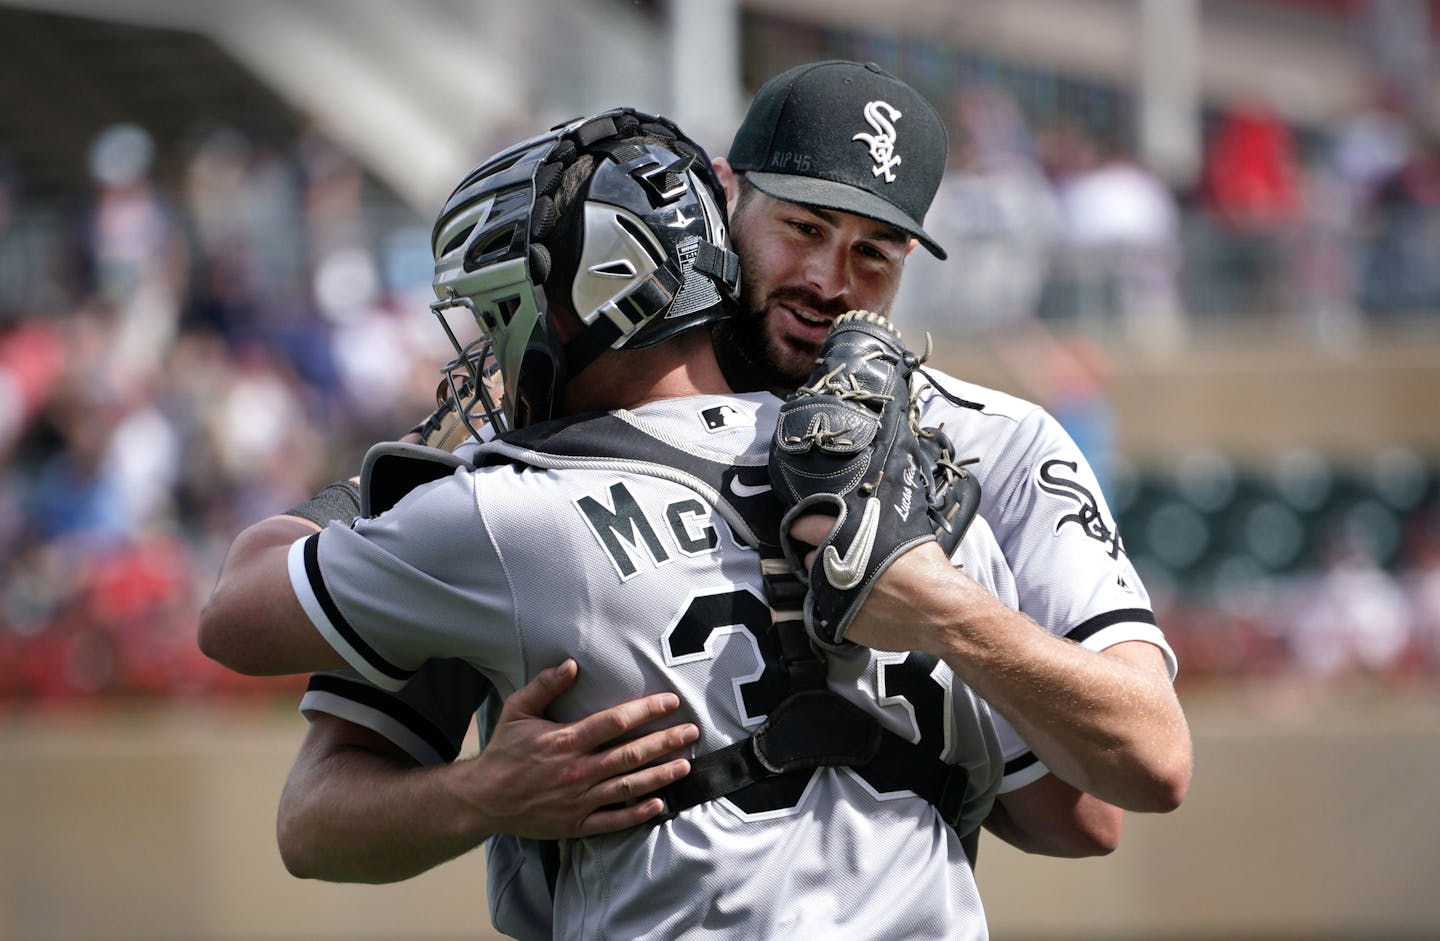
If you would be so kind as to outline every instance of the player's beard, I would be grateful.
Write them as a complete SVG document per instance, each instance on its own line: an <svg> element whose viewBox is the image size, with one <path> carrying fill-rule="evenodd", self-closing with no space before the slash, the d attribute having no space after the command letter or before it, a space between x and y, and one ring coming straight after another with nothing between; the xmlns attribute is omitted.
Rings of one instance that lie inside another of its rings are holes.
<svg viewBox="0 0 1440 941"><path fill-rule="evenodd" d="M826 303L805 287L778 287L759 299L742 292L741 309L735 318L718 323L714 331L716 354L731 386L738 391L768 390L784 396L806 381L812 371L821 341L807 342L783 334L779 320L791 316L782 307L793 306L804 308L832 321L848 310L844 304Z"/></svg>

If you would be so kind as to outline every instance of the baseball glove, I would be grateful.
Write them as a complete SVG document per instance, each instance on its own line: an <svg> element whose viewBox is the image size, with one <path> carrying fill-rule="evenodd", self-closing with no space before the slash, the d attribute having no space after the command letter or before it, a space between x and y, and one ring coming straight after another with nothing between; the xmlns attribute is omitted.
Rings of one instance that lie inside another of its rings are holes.
<svg viewBox="0 0 1440 941"><path fill-rule="evenodd" d="M906 349L898 332L884 316L854 310L835 320L810 378L782 405L769 461L771 482L785 509L780 536L789 565L809 586L804 609L807 631L823 647L842 645L845 632L881 573L910 548L938 538L948 555L955 550L978 505L979 485L954 459L951 444L940 430L920 428L911 393L911 377L923 360ZM836 525L819 547L813 568L806 574L803 559L811 547L790 538L789 527L798 516L817 512L837 515Z"/></svg>
<svg viewBox="0 0 1440 941"><path fill-rule="evenodd" d="M463 390L458 395L451 380L447 378L441 380L436 391L437 407L431 414L411 429L408 434L418 436L418 443L429 447L450 451L472 438L463 416L464 407ZM462 380L467 387L468 380Z"/></svg>
<svg viewBox="0 0 1440 941"><path fill-rule="evenodd" d="M435 392L437 407L429 416L412 428L405 440L450 452L468 440L480 440L480 428L488 422L485 405L476 383L482 384L491 402L500 402L501 388L498 367L488 344L472 344L461 357L451 361L442 368L442 375Z"/></svg>

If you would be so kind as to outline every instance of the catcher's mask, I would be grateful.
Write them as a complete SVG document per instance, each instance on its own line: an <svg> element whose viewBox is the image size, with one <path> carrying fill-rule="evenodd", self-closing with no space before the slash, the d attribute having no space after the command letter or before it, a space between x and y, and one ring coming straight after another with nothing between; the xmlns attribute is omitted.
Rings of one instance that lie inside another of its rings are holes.
<svg viewBox="0 0 1440 941"><path fill-rule="evenodd" d="M618 109L568 123L504 151L475 169L450 196L432 231L437 301L431 305L459 355L455 363L469 369L469 386L498 432L553 418L563 385L607 349L639 349L734 313L739 261L729 247L723 193L704 151L666 118ZM445 314L464 307L480 327L481 341L462 341ZM496 402L480 372L487 346L503 379L501 400ZM580 324L565 343L558 339L554 317L561 311L573 312Z"/></svg>

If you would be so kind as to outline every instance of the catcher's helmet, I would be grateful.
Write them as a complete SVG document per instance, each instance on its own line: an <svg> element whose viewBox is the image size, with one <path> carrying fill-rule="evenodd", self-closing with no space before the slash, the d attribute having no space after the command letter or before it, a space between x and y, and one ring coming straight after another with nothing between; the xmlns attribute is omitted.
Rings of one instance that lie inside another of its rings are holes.
<svg viewBox="0 0 1440 941"><path fill-rule="evenodd" d="M733 313L739 273L738 259L729 248L721 188L702 149L666 119L624 108L569 123L503 151L474 170L450 196L432 231L437 301L431 305L465 364L483 362L474 343L462 343L443 314L457 307L468 308L488 341L503 379L502 403L494 403L477 375L471 387L482 395L487 416L499 431L551 418L564 384L607 348L642 348ZM579 318L579 331L561 344L553 317L564 309Z"/></svg>

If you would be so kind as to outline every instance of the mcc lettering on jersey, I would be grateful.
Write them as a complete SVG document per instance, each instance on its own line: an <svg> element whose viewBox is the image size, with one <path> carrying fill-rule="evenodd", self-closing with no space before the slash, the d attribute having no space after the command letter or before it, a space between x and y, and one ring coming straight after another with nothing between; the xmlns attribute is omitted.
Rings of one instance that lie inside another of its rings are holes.
<svg viewBox="0 0 1440 941"><path fill-rule="evenodd" d="M714 551L719 543L719 533L711 522L711 509L695 496L666 503L653 521L624 482L614 482L603 495L590 494L577 498L574 503L623 582L639 574L644 561L657 568L673 558L659 534L667 531L676 550L685 555L694 556Z"/></svg>

